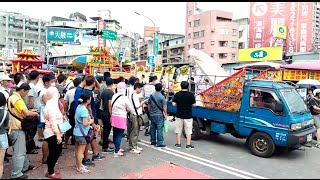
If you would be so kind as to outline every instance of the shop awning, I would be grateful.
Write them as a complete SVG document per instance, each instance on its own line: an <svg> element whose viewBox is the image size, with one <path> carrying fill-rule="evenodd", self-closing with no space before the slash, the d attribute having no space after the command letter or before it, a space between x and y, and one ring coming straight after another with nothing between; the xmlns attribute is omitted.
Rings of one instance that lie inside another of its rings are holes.
<svg viewBox="0 0 320 180"><path fill-rule="evenodd" d="M245 67L248 68L264 68L268 69L269 68L276 69L280 69L281 64L272 62L259 62L255 63L247 64L244 65L233 68L233 69L238 70L239 70Z"/></svg>
<svg viewBox="0 0 320 180"><path fill-rule="evenodd" d="M306 62L304 63L298 63L286 65L281 65L281 68L290 69L294 69L309 70L319 71L320 69L320 62Z"/></svg>

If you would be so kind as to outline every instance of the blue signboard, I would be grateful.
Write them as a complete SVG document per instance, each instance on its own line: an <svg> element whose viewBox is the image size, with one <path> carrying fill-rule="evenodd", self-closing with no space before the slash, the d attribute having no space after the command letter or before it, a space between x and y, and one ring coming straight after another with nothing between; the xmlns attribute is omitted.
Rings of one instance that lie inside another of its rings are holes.
<svg viewBox="0 0 320 180"><path fill-rule="evenodd" d="M121 60L124 54L125 53L121 52L119 54L119 59Z"/></svg>
<svg viewBox="0 0 320 180"><path fill-rule="evenodd" d="M47 41L48 41L65 44L75 44L80 45L80 30L78 29L66 28L48 27L47 30Z"/></svg>
<svg viewBox="0 0 320 180"><path fill-rule="evenodd" d="M151 68L152 67L155 65L155 57L153 56L148 56L148 64Z"/></svg>

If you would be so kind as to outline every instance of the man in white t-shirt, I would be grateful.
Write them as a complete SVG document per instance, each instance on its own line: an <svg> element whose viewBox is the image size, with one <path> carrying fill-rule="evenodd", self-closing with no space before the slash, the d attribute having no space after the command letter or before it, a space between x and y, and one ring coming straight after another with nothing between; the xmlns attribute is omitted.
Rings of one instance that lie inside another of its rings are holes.
<svg viewBox="0 0 320 180"><path fill-rule="evenodd" d="M157 77L155 76L150 76L149 79L149 83L145 85L144 85L143 89L144 95L144 99L147 100L149 99L150 95L154 93L156 91L155 88L156 81ZM150 115L148 109L147 102L146 105L144 108L145 111L149 118L150 118ZM146 128L145 135L145 136L149 136L150 135L149 131L149 127L144 127Z"/></svg>
<svg viewBox="0 0 320 180"><path fill-rule="evenodd" d="M39 110L40 104L40 100L38 92L39 92L37 86L37 85L39 81L39 77L40 75L38 71L37 70L33 70L29 75L30 79L30 81L29 85L31 89L29 90L28 95L28 104L29 109L35 109Z"/></svg>
<svg viewBox="0 0 320 180"><path fill-rule="evenodd" d="M8 88L10 83L11 80L12 82L12 79L7 75L1 75L0 78L0 92L2 92L7 100L9 98L9 94L10 92Z"/></svg>
<svg viewBox="0 0 320 180"><path fill-rule="evenodd" d="M69 139L70 137L73 137L73 129L75 125L75 122L74 115L71 115L69 114L72 103L74 101L75 93L75 92L77 88L80 84L81 83L81 79L79 78L75 78L72 83L74 86L73 88L69 89L64 97L64 103L65 111L67 114L69 121L69 122L72 127L72 128L67 131L65 135L65 139L64 148L67 148L68 146ZM71 140L71 144L74 145L74 139L72 138Z"/></svg>

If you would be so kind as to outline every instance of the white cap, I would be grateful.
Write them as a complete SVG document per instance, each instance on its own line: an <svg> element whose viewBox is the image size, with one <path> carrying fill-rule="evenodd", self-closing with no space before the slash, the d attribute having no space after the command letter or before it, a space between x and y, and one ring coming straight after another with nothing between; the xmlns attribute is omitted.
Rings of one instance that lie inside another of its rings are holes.
<svg viewBox="0 0 320 180"><path fill-rule="evenodd" d="M313 92L313 93L315 97L317 93L320 93L320 89L315 89Z"/></svg>
<svg viewBox="0 0 320 180"><path fill-rule="evenodd" d="M13 79L9 77L10 76L3 74L5 75L0 76L0 82L4 80L6 81L10 80L11 82Z"/></svg>

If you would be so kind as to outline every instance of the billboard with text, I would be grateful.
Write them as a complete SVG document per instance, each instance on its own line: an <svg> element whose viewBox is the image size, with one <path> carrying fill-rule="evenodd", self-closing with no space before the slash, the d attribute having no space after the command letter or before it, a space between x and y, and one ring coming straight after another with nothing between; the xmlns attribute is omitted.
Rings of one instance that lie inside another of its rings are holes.
<svg viewBox="0 0 320 180"><path fill-rule="evenodd" d="M285 46L284 50L289 53L298 52L307 52L311 49L312 43L312 28L313 6L313 2L250 2L250 6L249 43L249 48L256 48L278 46ZM282 39L276 39L276 26L284 24L287 28L286 36L286 40Z"/></svg>

